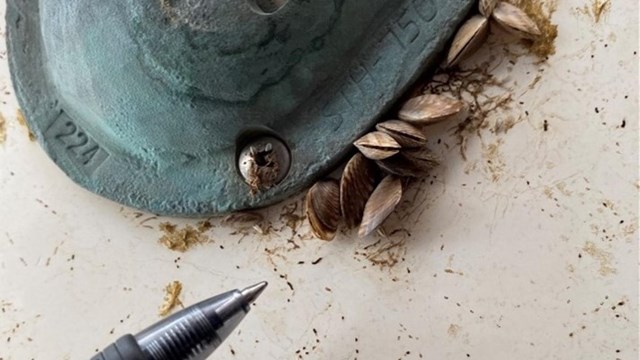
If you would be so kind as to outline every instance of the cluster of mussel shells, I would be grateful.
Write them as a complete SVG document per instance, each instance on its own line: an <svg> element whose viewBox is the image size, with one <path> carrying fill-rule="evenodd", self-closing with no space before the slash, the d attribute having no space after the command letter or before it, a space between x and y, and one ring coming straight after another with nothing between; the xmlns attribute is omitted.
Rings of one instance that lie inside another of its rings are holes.
<svg viewBox="0 0 640 360"><path fill-rule="evenodd" d="M446 120L462 120L469 114L465 102L440 95L428 94L413 98L404 104L398 114L398 120L389 120L377 124L375 130L358 139L353 145L360 151L349 160L339 181L335 179L323 179L311 187L306 196L306 214L314 235L321 240L332 240L343 222L348 229L359 227L358 235L363 238L375 231L395 209L402 199L404 190L410 179L425 177L440 162L428 148L424 127ZM539 28L521 9L504 1L490 0L479 0L479 12L464 23L455 36L445 62L445 67L452 67L475 52L486 41L491 23L497 24L509 32L523 38L534 39L541 35Z"/></svg>
<svg viewBox="0 0 640 360"><path fill-rule="evenodd" d="M327 179L317 182L308 192L306 198L306 213L314 235L319 239L333 240L342 222L348 228L359 227L359 236L364 237L376 230L393 211L401 201L404 189L409 180L426 176L439 162L427 146L427 138L423 127L446 120L463 119L467 113L467 108L464 102L441 95L428 94L409 99L398 113L398 120L388 120L377 124L376 129L354 142L355 147L359 150L347 163L339 181L334 179Z"/></svg>
<svg viewBox="0 0 640 360"><path fill-rule="evenodd" d="M457 33L450 48L446 61L446 66L451 67L455 66L462 60L468 57L477 51L486 40L488 36L490 27L496 24L509 33L524 39L536 39L542 35L541 31L534 21L521 9L505 1L491 0L479 0L479 14L473 16L463 24Z"/></svg>

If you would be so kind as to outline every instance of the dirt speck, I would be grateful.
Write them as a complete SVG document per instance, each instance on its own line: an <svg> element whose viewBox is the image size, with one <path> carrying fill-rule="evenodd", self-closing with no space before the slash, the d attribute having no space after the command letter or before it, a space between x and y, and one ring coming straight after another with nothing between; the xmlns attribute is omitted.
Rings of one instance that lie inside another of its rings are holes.
<svg viewBox="0 0 640 360"><path fill-rule="evenodd" d="M454 274L462 276L464 276L464 273L460 271L456 271L456 270L449 268L447 268L443 271L446 273L450 274Z"/></svg>
<svg viewBox="0 0 640 360"><path fill-rule="evenodd" d="M201 221L197 223L197 230L200 232L205 232L213 228L214 227L212 223L208 220L204 220L206 221Z"/></svg>
<svg viewBox="0 0 640 360"><path fill-rule="evenodd" d="M568 189L567 190L567 186L565 182L560 182L556 184L555 183L555 188L561 192L564 196L570 196L574 193Z"/></svg>
<svg viewBox="0 0 640 360"><path fill-rule="evenodd" d="M16 119L20 125L21 125L27 130L29 139L31 141L35 141L36 137L29 127L23 112L19 108L16 112Z"/></svg>
<svg viewBox="0 0 640 360"><path fill-rule="evenodd" d="M517 124L523 120L522 118L518 118L513 116L507 116L504 120L500 119L496 120L495 124L493 127L492 132L495 134L499 134L503 133L505 134L510 130Z"/></svg>
<svg viewBox="0 0 640 360"><path fill-rule="evenodd" d="M159 310L159 315L163 317L167 315L177 306L184 306L179 298L182 290L182 283L179 281L173 281L165 287L165 294L163 302Z"/></svg>
<svg viewBox="0 0 640 360"><path fill-rule="evenodd" d="M634 234L637 232L638 228L638 224L636 223L631 223L631 224L624 226L622 230L622 234L623 236L628 238L630 242L632 239Z"/></svg>
<svg viewBox="0 0 640 360"><path fill-rule="evenodd" d="M459 325L455 324L451 324L448 329L447 332L449 336L453 337L457 337L461 329L461 328Z"/></svg>
<svg viewBox="0 0 640 360"><path fill-rule="evenodd" d="M601 249L597 247L595 243L588 241L583 248L583 251L589 255L595 260L599 262L599 273L603 276L605 276L617 273L617 270L612 266L613 258L611 253Z"/></svg>
<svg viewBox="0 0 640 360"><path fill-rule="evenodd" d="M575 266L572 264L567 264L566 269L569 273L574 273L575 271Z"/></svg>
<svg viewBox="0 0 640 360"><path fill-rule="evenodd" d="M606 199L602 201L602 206L611 210L614 210L615 206L615 204L610 200Z"/></svg>
<svg viewBox="0 0 640 360"><path fill-rule="evenodd" d="M4 144L4 143L6 140L6 121L2 114L0 114L0 145Z"/></svg>
<svg viewBox="0 0 640 360"><path fill-rule="evenodd" d="M533 81L529 84L528 88L531 90L535 89L536 87L542 79L542 74L537 74Z"/></svg>
<svg viewBox="0 0 640 360"><path fill-rule="evenodd" d="M483 145L483 150L482 152L484 160L484 167L485 171L489 176L492 182L498 182L501 178L505 169L506 165L503 159L502 155L500 151L501 140L499 140L492 144L487 145Z"/></svg>
<svg viewBox="0 0 640 360"><path fill-rule="evenodd" d="M200 223L197 228L190 225L186 225L181 228L174 224L165 222L158 225L163 234L159 240L160 243L169 249L174 251L185 252L194 246L211 242L210 238L205 233L208 229L204 223Z"/></svg>

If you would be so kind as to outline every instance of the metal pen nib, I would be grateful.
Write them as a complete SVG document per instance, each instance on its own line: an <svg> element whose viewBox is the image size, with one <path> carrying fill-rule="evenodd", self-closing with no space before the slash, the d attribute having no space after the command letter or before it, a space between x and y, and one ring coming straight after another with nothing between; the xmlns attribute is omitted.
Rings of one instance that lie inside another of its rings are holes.
<svg viewBox="0 0 640 360"><path fill-rule="evenodd" d="M244 299L245 303L250 304L254 302L262 293L268 285L269 284L265 281L259 283L241 290L241 293Z"/></svg>
<svg viewBox="0 0 640 360"><path fill-rule="evenodd" d="M198 303L182 310L162 320L134 336L130 335L124 336L107 348L101 353L93 357L92 360L136 360L140 359L151 360L203 360L210 356L213 352L231 333L250 310L250 306L259 296L267 286L267 282L262 282L240 290L233 290Z"/></svg>

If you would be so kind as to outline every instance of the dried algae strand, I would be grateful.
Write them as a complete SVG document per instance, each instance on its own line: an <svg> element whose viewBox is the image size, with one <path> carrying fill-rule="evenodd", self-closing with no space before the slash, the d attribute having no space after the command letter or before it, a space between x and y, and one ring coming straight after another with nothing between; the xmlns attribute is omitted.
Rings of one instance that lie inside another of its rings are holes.
<svg viewBox="0 0 640 360"><path fill-rule="evenodd" d="M603 16L607 14L610 9L612 4L610 0L593 0L591 4L585 4L582 8L577 8L577 12L591 17L596 24L599 23Z"/></svg>
<svg viewBox="0 0 640 360"><path fill-rule="evenodd" d="M508 2L522 9L537 25L542 35L533 40L524 40L530 52L542 59L545 60L550 56L555 54L556 50L555 45L555 40L558 34L557 25L551 23L551 17L556 10L557 6L557 0L549 0L545 1L537 0L509 0Z"/></svg>
<svg viewBox="0 0 640 360"><path fill-rule="evenodd" d="M210 228L201 224L196 228L191 225L186 225L182 228L178 228L177 225L166 222L159 224L159 229L164 233L158 241L163 245L169 249L174 251L185 252L194 246L207 243L211 241L209 237L204 233Z"/></svg>
<svg viewBox="0 0 640 360"><path fill-rule="evenodd" d="M282 225L277 231L281 231L286 228L290 229L291 233L291 239L293 239L298 233L299 226L303 224L306 219L305 208L304 203L304 199L302 199L286 205L282 207L279 215L278 220Z"/></svg>
<svg viewBox="0 0 640 360"><path fill-rule="evenodd" d="M181 281L173 281L165 287L165 293L163 302L159 309L159 315L163 317L167 315L177 306L183 306L182 302L179 298L183 287Z"/></svg>
<svg viewBox="0 0 640 360"><path fill-rule="evenodd" d="M593 19L596 23L600 22L600 17L601 19L602 15L607 13L611 7L611 0L599 1L601 0L595 0L592 5L593 9Z"/></svg>
<svg viewBox="0 0 640 360"><path fill-rule="evenodd" d="M611 6L611 1L609 0L594 0L593 4L592 5L592 12L595 23L598 23L603 15L604 14L608 12Z"/></svg>
<svg viewBox="0 0 640 360"><path fill-rule="evenodd" d="M206 221L201 221L197 223L197 230L202 233L203 232L205 232L213 228L215 226L208 220L204 220Z"/></svg>
<svg viewBox="0 0 640 360"><path fill-rule="evenodd" d="M381 239L359 250L356 250L355 255L362 257L373 265L382 269L386 268L390 269L405 261L405 257L407 252L407 240L406 236L400 236L400 240L395 241L391 241L391 238L384 234L383 230L379 229L378 233Z"/></svg>
<svg viewBox="0 0 640 360"><path fill-rule="evenodd" d="M0 145L4 144L4 143L6 140L6 121L2 114L0 112Z"/></svg>
<svg viewBox="0 0 640 360"><path fill-rule="evenodd" d="M242 235L239 242L247 236L256 234L265 235L269 233L272 228L271 223L265 220L264 216L258 212L244 211L246 212L239 212L230 214L223 218L221 222L222 226L227 226L233 228L233 231L229 235Z"/></svg>
<svg viewBox="0 0 640 360"><path fill-rule="evenodd" d="M488 120L494 112L502 110L509 110L514 101L511 90L503 83L495 78L490 70L490 64L485 64L471 70L440 70L435 73L431 81L423 86L422 93L449 94L456 98L463 99L470 105L467 119L458 124L455 133L462 157L466 160L466 151L468 139L477 134L483 129L488 129L492 126Z"/></svg>
<svg viewBox="0 0 640 360"><path fill-rule="evenodd" d="M16 112L16 118L19 124L21 125L27 130L29 139L31 141L35 141L36 137L29 127L25 117L23 113L19 108Z"/></svg>
<svg viewBox="0 0 640 360"><path fill-rule="evenodd" d="M264 216L257 212L246 211L242 212L238 212L230 214L226 216L222 219L222 224L226 225L245 224L249 223L252 224L258 224L264 221Z"/></svg>

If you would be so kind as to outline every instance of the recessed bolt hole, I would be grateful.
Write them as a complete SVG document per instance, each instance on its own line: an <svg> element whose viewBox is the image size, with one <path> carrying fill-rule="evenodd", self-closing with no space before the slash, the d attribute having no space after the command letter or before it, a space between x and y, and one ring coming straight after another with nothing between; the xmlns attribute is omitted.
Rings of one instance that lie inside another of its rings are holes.
<svg viewBox="0 0 640 360"><path fill-rule="evenodd" d="M276 12L286 5L290 0L246 0L251 8L258 13L263 14L272 14Z"/></svg>
<svg viewBox="0 0 640 360"><path fill-rule="evenodd" d="M238 163L240 173L250 188L253 195L259 191L266 190L280 183L286 176L289 170L291 163L290 153L287 146L280 140L274 137L268 136L264 136L251 142L244 146L239 154Z"/></svg>
<svg viewBox="0 0 640 360"><path fill-rule="evenodd" d="M252 149L255 162L257 166L262 167L273 167L273 157L271 156L273 151L273 147L271 143L268 143L262 150L258 150Z"/></svg>

